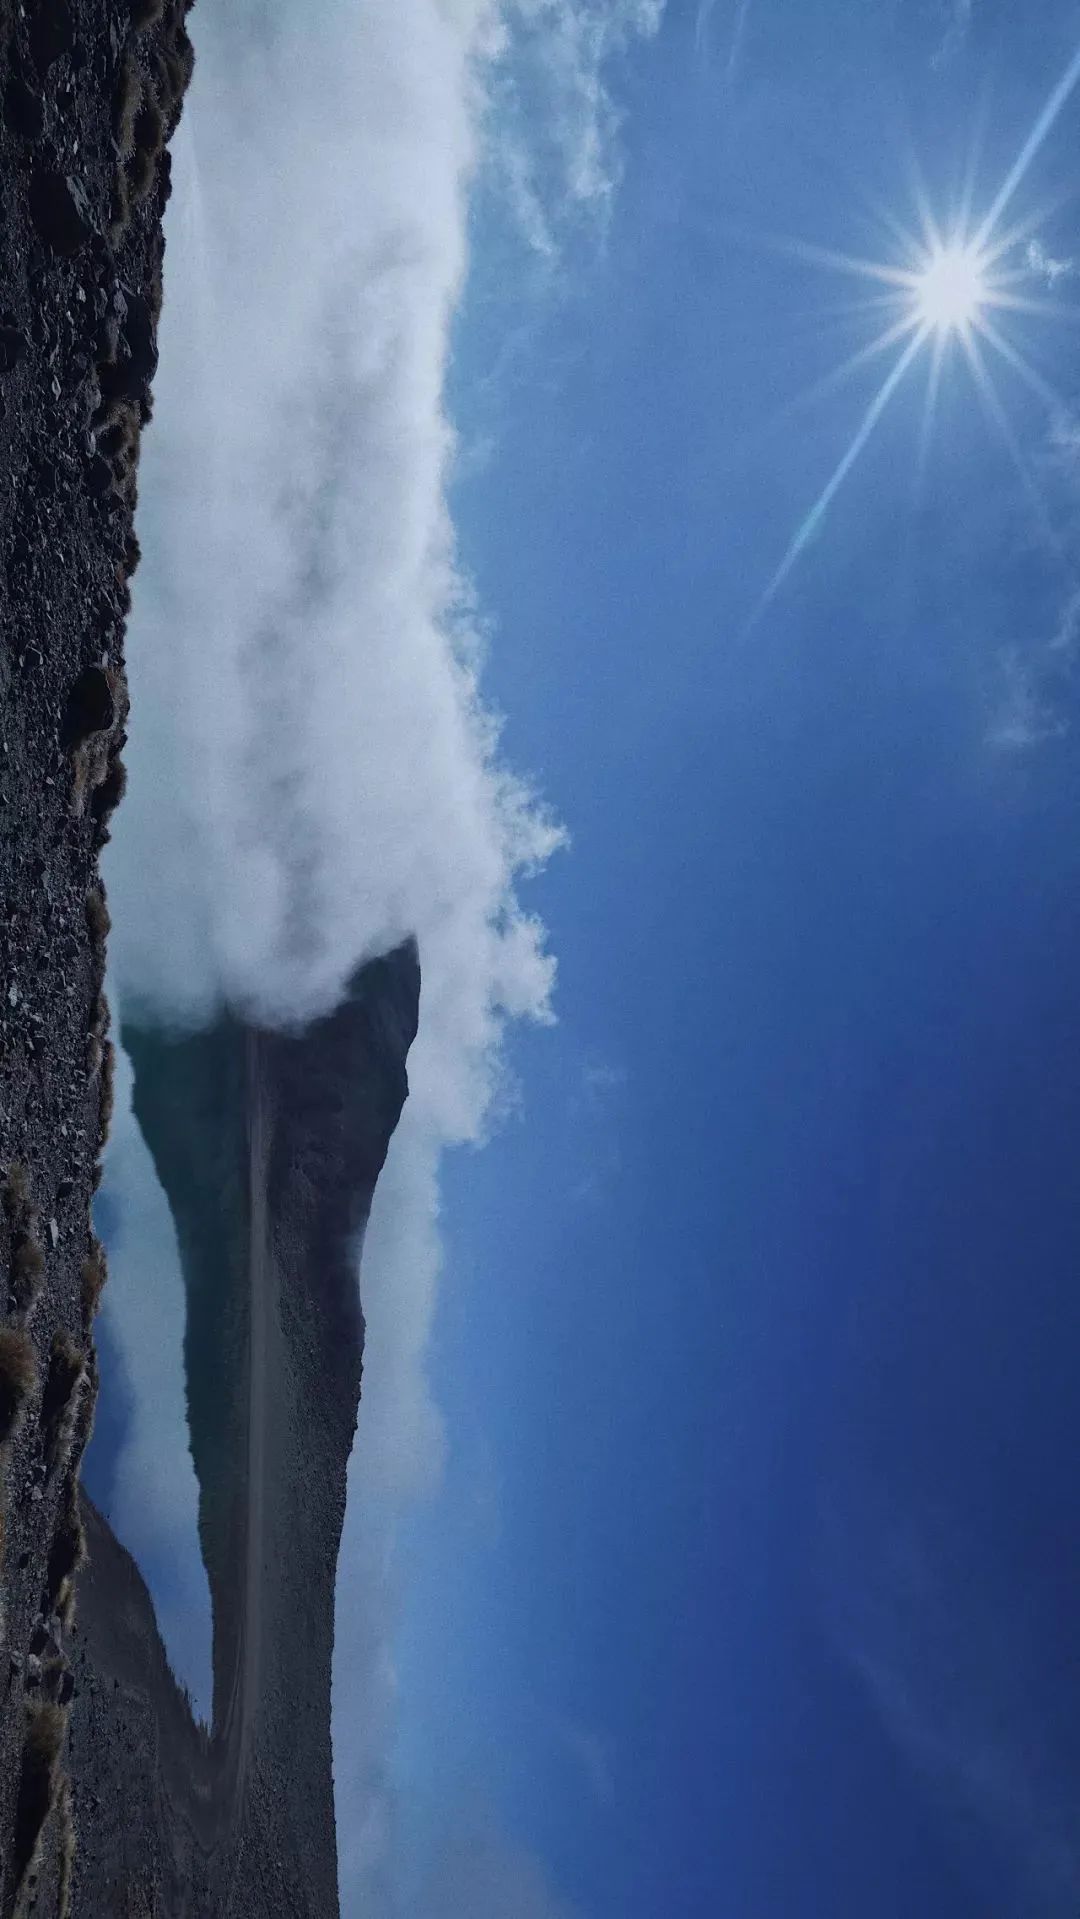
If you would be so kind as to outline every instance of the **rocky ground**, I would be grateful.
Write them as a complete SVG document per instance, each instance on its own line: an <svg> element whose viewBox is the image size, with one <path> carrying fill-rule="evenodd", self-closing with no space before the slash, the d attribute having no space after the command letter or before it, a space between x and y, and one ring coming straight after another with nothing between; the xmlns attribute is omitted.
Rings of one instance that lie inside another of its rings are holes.
<svg viewBox="0 0 1080 1919"><path fill-rule="evenodd" d="M76 1675L69 1657L74 1577L85 1550L75 1481L97 1391L91 1328L104 1271L89 1219L96 1164L111 1101L111 1049L102 987L108 919L97 860L122 789L125 728L124 625L138 549L133 530L139 439L150 415L163 259L161 216L170 189L167 141L178 119L193 59L181 0L0 0L0 1175L0 1564L0 1913L68 1911L73 1893L74 1818L66 1764L67 1723Z"/></svg>

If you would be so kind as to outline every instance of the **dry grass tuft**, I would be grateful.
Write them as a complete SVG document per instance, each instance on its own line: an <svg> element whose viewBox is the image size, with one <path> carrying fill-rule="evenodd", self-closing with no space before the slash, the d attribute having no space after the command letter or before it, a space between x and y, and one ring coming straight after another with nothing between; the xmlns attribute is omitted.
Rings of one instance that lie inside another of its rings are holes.
<svg viewBox="0 0 1080 1919"><path fill-rule="evenodd" d="M96 450L108 459L127 464L137 457L140 429L140 421L137 407L129 401L120 399L110 409L108 423L96 433Z"/></svg>
<svg viewBox="0 0 1080 1919"><path fill-rule="evenodd" d="M68 1477L57 1526L48 1558L46 1595L48 1610L60 1610L67 1594L73 1590L75 1575L86 1558L85 1535L79 1510L76 1476L72 1471Z"/></svg>
<svg viewBox="0 0 1080 1919"><path fill-rule="evenodd" d="M150 276L147 295L149 308L152 320L155 324L160 318L163 301L163 270L162 261L159 255L155 262ZM147 387L146 393L152 404L152 388Z"/></svg>
<svg viewBox="0 0 1080 1919"><path fill-rule="evenodd" d="M72 754L72 776L71 809L73 818L82 818L88 803L106 776L108 765L108 738L104 735L95 735L77 747Z"/></svg>
<svg viewBox="0 0 1080 1919"><path fill-rule="evenodd" d="M163 152L166 136L166 124L161 108L152 96L144 95L135 117L132 133L133 146L127 159L124 172L125 192L129 205L137 205L148 197L156 181L159 159Z"/></svg>
<svg viewBox="0 0 1080 1919"><path fill-rule="evenodd" d="M111 1040L106 1039L103 1043L100 1077L99 1132L99 1150L107 1140L113 1115L115 1095L115 1048Z"/></svg>
<svg viewBox="0 0 1080 1919"><path fill-rule="evenodd" d="M0 1444L9 1439L37 1382L37 1362L33 1344L25 1331L17 1327L0 1328Z"/></svg>
<svg viewBox="0 0 1080 1919"><path fill-rule="evenodd" d="M182 78L181 94L185 92L190 83L194 69L195 53L193 44L185 26L181 23L178 27L172 43L172 52L179 64Z"/></svg>
<svg viewBox="0 0 1080 1919"><path fill-rule="evenodd" d="M137 205L147 198L154 184L157 168L156 154L152 150L137 148L126 167L125 178L129 200L132 205Z"/></svg>
<svg viewBox="0 0 1080 1919"><path fill-rule="evenodd" d="M100 882L95 882L88 890L86 897L86 916L92 950L96 954L103 954L111 922L103 888Z"/></svg>
<svg viewBox="0 0 1080 1919"><path fill-rule="evenodd" d="M109 239L114 246L119 245L130 222L130 207L127 189L126 175L122 169L118 169L114 177L110 205L109 217L107 230Z"/></svg>
<svg viewBox="0 0 1080 1919"><path fill-rule="evenodd" d="M178 21L171 35L165 36L160 47L150 55L150 74L155 96L165 115L167 131L170 136L180 121L184 98L191 80L194 66L194 47L182 21Z"/></svg>
<svg viewBox="0 0 1080 1919"><path fill-rule="evenodd" d="M4 1185L4 1206L11 1225L11 1252L9 1278L10 1289L20 1311L28 1310L39 1294L45 1273L45 1257L39 1234L39 1216L32 1200L29 1174L24 1164L18 1161L10 1167Z"/></svg>
<svg viewBox="0 0 1080 1919"><path fill-rule="evenodd" d="M10 1271L10 1288L19 1310L24 1312L30 1309L40 1294L44 1280L46 1265L44 1251L37 1235L36 1222L17 1235L12 1253Z"/></svg>
<svg viewBox="0 0 1080 1919"><path fill-rule="evenodd" d="M85 1374L83 1354L69 1334L63 1331L56 1335L52 1346L43 1394L40 1416L48 1471L52 1472L68 1452Z"/></svg>
<svg viewBox="0 0 1080 1919"><path fill-rule="evenodd" d="M135 124L142 98L142 84L138 65L130 55L124 59L119 72L114 100L114 113L113 122L115 139L121 153L126 158L133 151L135 140Z"/></svg>
<svg viewBox="0 0 1080 1919"><path fill-rule="evenodd" d="M31 1209L31 1196L30 1177L26 1164L20 1161L10 1164L4 1182L4 1204L11 1219L18 1219L26 1215Z"/></svg>
<svg viewBox="0 0 1080 1919"><path fill-rule="evenodd" d="M160 106L152 96L144 95L134 124L135 151L148 153L156 158L162 151L165 141L165 122Z"/></svg>
<svg viewBox="0 0 1080 1919"><path fill-rule="evenodd" d="M178 51L173 46L165 46L153 56L152 71L156 95L169 121L173 124L179 116L177 111L182 101L188 79L184 61Z"/></svg>
<svg viewBox="0 0 1080 1919"><path fill-rule="evenodd" d="M94 1352L91 1346L87 1355L85 1370L85 1382L77 1405L71 1452L71 1470L73 1477L77 1478L80 1463L93 1431L99 1386L99 1376Z"/></svg>
<svg viewBox="0 0 1080 1919"><path fill-rule="evenodd" d="M58 1814L60 1825L60 1857L58 1899L58 1919L71 1919L75 1859L77 1842L71 1790L66 1778L61 1785Z"/></svg>
<svg viewBox="0 0 1080 1919"><path fill-rule="evenodd" d="M92 1241L91 1250L83 1262L81 1272L81 1297L84 1320L88 1326L96 1316L107 1277L107 1262L104 1248L96 1236Z"/></svg>
<svg viewBox="0 0 1080 1919"><path fill-rule="evenodd" d="M109 762L104 776L96 788L92 799L92 810L94 818L107 840L108 822L123 798L127 788L128 775L124 761L119 754L115 754Z"/></svg>
<svg viewBox="0 0 1080 1919"><path fill-rule="evenodd" d="M119 611L122 617L126 618L130 612L131 606L131 592L129 582L121 566L117 573L117 580L115 597Z"/></svg>
<svg viewBox="0 0 1080 1919"><path fill-rule="evenodd" d="M56 1801L59 1779L59 1767L67 1726L67 1713L55 1703L45 1702L31 1708L23 1747L13 1843L13 1866L16 1886L21 1887L38 1850L43 1829Z"/></svg>

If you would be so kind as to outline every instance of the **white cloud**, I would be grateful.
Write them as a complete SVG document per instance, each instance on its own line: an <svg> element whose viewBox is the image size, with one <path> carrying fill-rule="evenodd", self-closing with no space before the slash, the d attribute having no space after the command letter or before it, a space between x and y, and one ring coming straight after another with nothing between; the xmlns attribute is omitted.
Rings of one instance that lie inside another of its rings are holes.
<svg viewBox="0 0 1080 1919"><path fill-rule="evenodd" d="M604 1108L615 1095L622 1092L626 1086L628 1076L625 1069L602 1060L593 1060L586 1063L582 1077L586 1100L597 1108Z"/></svg>
<svg viewBox="0 0 1080 1919"><path fill-rule="evenodd" d="M393 1729L394 1532L398 1515L437 1480L445 1440L424 1371L441 1263L437 1226L440 1159L448 1143L480 1138L502 1084L501 1042L507 1021L548 1018L554 966L519 886L561 843L559 827L501 759L498 726L478 691L479 631L456 562L446 496L456 445L442 399L451 327L466 275L469 196L480 163L517 178L517 199L536 221L532 243L557 250L564 230L604 214L618 178L617 111L604 78L608 61L659 23L662 0L318 0L316 7L204 0L197 13L197 75L175 149L160 367L141 473L143 555L128 646L133 702L129 793L108 858L117 994L175 1021L199 1022L225 997L266 1020L294 1021L331 1005L358 961L415 932L424 969L420 1035L410 1060L411 1100L378 1193L363 1262L369 1349L339 1588L334 1728L345 1911L393 1911L393 1797L387 1784ZM488 1842L472 1857L477 1900L516 1872L520 1915L556 1912L533 1868ZM467 1869L455 1852L436 1891L445 1902ZM140 1334L131 1333L134 1385L148 1394Z"/></svg>
<svg viewBox="0 0 1080 1919"><path fill-rule="evenodd" d="M1029 271L1052 291L1063 278L1071 277L1075 271L1073 259L1056 257L1049 253L1038 239L1031 239L1026 249L1025 258Z"/></svg>
<svg viewBox="0 0 1080 1919"><path fill-rule="evenodd" d="M958 53L968 37L974 12L973 0L942 0L941 11L945 19L944 31L931 63L935 67L943 66Z"/></svg>
<svg viewBox="0 0 1080 1919"><path fill-rule="evenodd" d="M497 760L497 727L479 702L443 496L454 442L440 403L449 327L464 268L464 205L475 149L474 9L464 32L428 0L400 8L328 9L320 29L285 14L268 44L210 12L201 18L200 77L179 142L156 418L145 459L143 532L149 563L137 600L130 669L139 721L131 752L132 793L109 868L118 921L114 956L122 989L198 1018L222 992L269 1018L294 1018L332 1004L356 960L417 932L425 969L425 1047L416 1067L449 1135L474 1132L488 1093L485 1064L502 1014L545 1013L552 974L539 927L518 906L513 879L555 848L559 832ZM430 1036L452 1033L450 1061Z"/></svg>
<svg viewBox="0 0 1080 1919"><path fill-rule="evenodd" d="M1078 670L1080 666L1080 592L1068 577L1062 600L1048 631L1038 629L1005 645L996 652L986 737L988 745L1020 756L1053 740L1061 741L1073 734ZM1071 414L1059 412L1050 423L1048 446L1036 469L1059 518L1069 529L1070 538L1075 536L1080 454L1080 428Z"/></svg>
<svg viewBox="0 0 1080 1919"><path fill-rule="evenodd" d="M987 730L987 744L1006 752L1023 753L1050 740L1063 738L1069 730L1060 699L1052 696L1047 666L1060 642L1056 637L1048 651L1024 657L1016 647L1006 648L999 657L999 682L996 701ZM1060 695L1059 683L1053 690Z"/></svg>

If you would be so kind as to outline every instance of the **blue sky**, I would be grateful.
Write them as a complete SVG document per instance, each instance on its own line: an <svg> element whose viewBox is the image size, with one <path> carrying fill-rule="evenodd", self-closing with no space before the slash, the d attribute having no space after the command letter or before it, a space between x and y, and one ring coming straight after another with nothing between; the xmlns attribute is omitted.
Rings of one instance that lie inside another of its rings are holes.
<svg viewBox="0 0 1080 1919"><path fill-rule="evenodd" d="M882 365L786 421L779 409L871 337L877 316L831 309L868 289L761 243L771 233L886 260L894 249L875 204L913 225L912 161L944 216L982 122L977 200L989 201L1080 36L1076 6L1040 8L1038 33L1006 10L759 3L728 72L734 10L716 5L697 49L691 10L676 9L620 75L625 173L603 248L573 265L506 355L521 307L498 294L498 244L481 220L451 383L463 437L488 449L453 496L466 561L498 623L488 675L515 761L535 769L574 837L535 888L560 961L558 1029L514 1044L525 1109L481 1154L456 1160L445 1205L449 1258L431 1369L452 1442L445 1490L415 1526L401 1663L403 1787L432 1818L489 1797L585 1914L790 1916L1073 1910L1078 1859L1065 1810L1077 1782L1077 1743L1052 1706L1076 1653L1061 1594L1076 1572L1069 1469L1078 1433L1061 1342L1076 1352L1075 1261L1077 806L1069 653L1052 651L1073 587L953 346L926 468L916 472L925 365L914 370L793 577L747 638L745 622L880 381ZM1075 476L1052 444L1061 424L1006 367L996 385L1067 553L1076 530ZM1011 332L1067 399L1077 390L1076 325L1019 315ZM1047 141L1016 199L1020 215L1071 189L1076 106ZM1037 228L1048 253L1069 259L1077 227L1067 204Z"/></svg>
<svg viewBox="0 0 1080 1919"><path fill-rule="evenodd" d="M1008 312L1002 325L1062 400L1051 405L988 350L1012 445L986 415L953 340L925 461L918 457L930 353L922 353L781 589L761 599L890 366L887 355L810 403L793 405L882 327L872 283L819 266L784 240L889 261L918 189L947 218L977 141L975 209L990 202L1080 40L1080 4L1043 0L1036 30L1002 0L718 0L710 7L506 0L511 52L491 90L490 162L475 176L457 33L472 6L325 7L280 29L289 91L272 127L249 112L276 52L261 0L226 14L202 0L197 84L177 150L162 368L145 469L135 626L132 794L110 856L118 996L253 1002L264 1016L326 1001L358 952L420 923L426 998L410 1115L381 1190L363 1275L370 1344L352 1494L335 1729L346 1912L436 1919L841 1919L1075 1913L1080 1895L1073 1492L1080 1185L1076 1182L1080 780L1074 747L1078 504L1075 144L1080 92L1065 106L1010 203L1038 223L1008 254L1021 298L1056 302L1058 318ZM147 1270L178 1312L174 1249L121 1110L111 1340L130 1418L110 1487L173 1616L194 1603L158 1569L190 1549L192 1487L166 1512L182 1418L165 1419ZM534 776L571 838L503 789L437 639L445 619L400 531L439 517L444 404L459 436L447 502L486 638L484 694L506 716L499 753ZM318 509L320 460L334 477L349 558L291 654L289 558L311 528L276 492L283 425ZM276 704L244 705L245 623L266 597L285 637L265 671L299 740L292 791L252 852L236 760L276 795ZM301 847L314 849L317 967L301 977L273 934ZM307 273L261 253L260 191L303 209ZM329 424L287 411L297 340L325 379ZM336 356L343 288L356 299L363 378L350 385ZM290 700L315 657L332 692L306 739ZM229 567L207 530L206 422ZM310 144L312 105L346 150L330 170ZM558 959L555 1026L542 1025L550 978L535 912ZM516 1110L495 1125L505 1028ZM363 110L323 112L340 70ZM221 693L207 741L206 673ZM368 1814L387 1798L393 1842Z"/></svg>

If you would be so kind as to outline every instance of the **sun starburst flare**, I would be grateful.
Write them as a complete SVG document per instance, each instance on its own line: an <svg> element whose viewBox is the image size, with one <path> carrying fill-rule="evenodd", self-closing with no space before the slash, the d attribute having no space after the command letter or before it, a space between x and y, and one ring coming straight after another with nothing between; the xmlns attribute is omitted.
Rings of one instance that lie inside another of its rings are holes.
<svg viewBox="0 0 1080 1919"><path fill-rule="evenodd" d="M1070 311L1055 297L1037 297L1030 289L1036 279L1050 296L1069 267L1048 257L1034 235L1038 222L1030 220L1005 228L1002 220L1033 160L1080 80L1080 47L1047 99L981 222L971 222L970 203L955 229L943 234L920 195L921 239L912 238L890 212L885 216L903 254L896 263L866 259L802 243L785 244L785 249L812 264L850 275L877 287L864 304L883 313L889 324L818 387L828 391L879 354L897 347L895 358L828 481L794 535L751 620L751 627L773 600L823 522L832 503L871 438L896 391L925 348L930 359L919 449L919 467L925 463L946 357L958 345L981 403L1019 474L1026 495L1045 535L1053 539L1047 514L997 390L983 348L988 348L1045 404L1065 414L1065 405L1002 327L1006 315L1066 318Z"/></svg>

